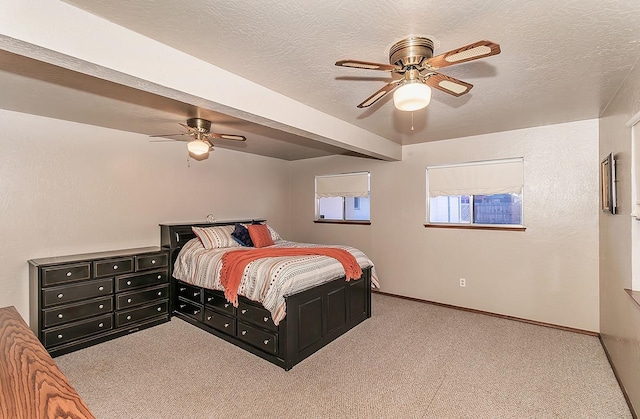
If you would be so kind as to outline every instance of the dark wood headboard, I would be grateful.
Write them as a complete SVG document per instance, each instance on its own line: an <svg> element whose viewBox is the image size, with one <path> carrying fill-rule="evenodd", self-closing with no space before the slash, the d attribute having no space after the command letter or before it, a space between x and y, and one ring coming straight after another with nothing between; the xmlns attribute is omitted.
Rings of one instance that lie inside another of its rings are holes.
<svg viewBox="0 0 640 419"><path fill-rule="evenodd" d="M161 245L162 247L171 249L172 254L174 250L179 249L190 240L196 237L192 230L192 227L207 227L227 225L233 225L237 223L249 224L254 223L262 223L267 221L264 219L257 219L253 220L238 220L222 221L210 223L205 222L183 223L174 223L160 224L161 230Z"/></svg>

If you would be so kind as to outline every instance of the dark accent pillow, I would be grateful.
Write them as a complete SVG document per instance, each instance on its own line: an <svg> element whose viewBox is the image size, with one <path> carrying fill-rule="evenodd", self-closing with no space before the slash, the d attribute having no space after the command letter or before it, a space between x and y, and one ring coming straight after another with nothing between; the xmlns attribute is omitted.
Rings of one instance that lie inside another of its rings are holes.
<svg viewBox="0 0 640 419"><path fill-rule="evenodd" d="M247 227L243 226L242 224L236 223L235 228L231 235L233 239L243 246L250 247L255 247L252 241Z"/></svg>

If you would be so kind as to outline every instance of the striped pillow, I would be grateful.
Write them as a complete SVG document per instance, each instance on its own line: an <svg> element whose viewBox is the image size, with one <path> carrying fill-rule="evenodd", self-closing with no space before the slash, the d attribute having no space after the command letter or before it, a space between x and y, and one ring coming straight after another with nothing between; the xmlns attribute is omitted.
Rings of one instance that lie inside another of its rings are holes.
<svg viewBox="0 0 640 419"><path fill-rule="evenodd" d="M193 231L200 240L206 249L212 249L232 247L240 247L240 244L233 239L231 235L234 229L234 225L228 225L224 226L202 227L192 227Z"/></svg>

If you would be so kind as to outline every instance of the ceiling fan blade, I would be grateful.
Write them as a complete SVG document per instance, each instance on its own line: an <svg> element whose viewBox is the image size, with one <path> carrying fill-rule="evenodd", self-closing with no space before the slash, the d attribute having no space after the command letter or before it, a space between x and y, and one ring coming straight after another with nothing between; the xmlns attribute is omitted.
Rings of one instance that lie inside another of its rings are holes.
<svg viewBox="0 0 640 419"><path fill-rule="evenodd" d="M438 73L434 73L426 79L426 84L432 87L457 97L465 94L469 92L473 86L473 85L443 74Z"/></svg>
<svg viewBox="0 0 640 419"><path fill-rule="evenodd" d="M391 72L399 70L400 68L394 65L377 63L355 60L340 60L335 63L336 66L340 66L347 67L372 70L389 71Z"/></svg>
<svg viewBox="0 0 640 419"><path fill-rule="evenodd" d="M243 135L224 134L210 133L210 137L228 140L241 141L246 141L246 137L242 136Z"/></svg>
<svg viewBox="0 0 640 419"><path fill-rule="evenodd" d="M155 135L150 135L150 137L172 137L176 136L191 135L190 133L175 133L177 134L173 134Z"/></svg>
<svg viewBox="0 0 640 419"><path fill-rule="evenodd" d="M436 69L486 57L498 54L501 52L499 44L497 44L487 40L483 40L439 55L428 59L427 63L431 68Z"/></svg>
<svg viewBox="0 0 640 419"><path fill-rule="evenodd" d="M398 84L402 82L402 79L398 80L395 80L391 82L384 86L362 102L356 107L361 108L368 107L372 105L378 101L387 94L396 88Z"/></svg>

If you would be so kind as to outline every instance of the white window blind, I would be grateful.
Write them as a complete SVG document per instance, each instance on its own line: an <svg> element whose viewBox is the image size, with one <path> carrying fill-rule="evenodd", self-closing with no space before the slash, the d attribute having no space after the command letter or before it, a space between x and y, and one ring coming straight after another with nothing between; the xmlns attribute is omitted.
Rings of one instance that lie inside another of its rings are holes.
<svg viewBox="0 0 640 419"><path fill-rule="evenodd" d="M433 197L440 196L473 195L488 195L512 193L518 194L522 192L523 184L523 158L498 160L453 165L433 166L427 168L429 196Z"/></svg>
<svg viewBox="0 0 640 419"><path fill-rule="evenodd" d="M324 176L316 176L316 194L318 198L339 197L365 197L369 196L369 172L356 173Z"/></svg>

